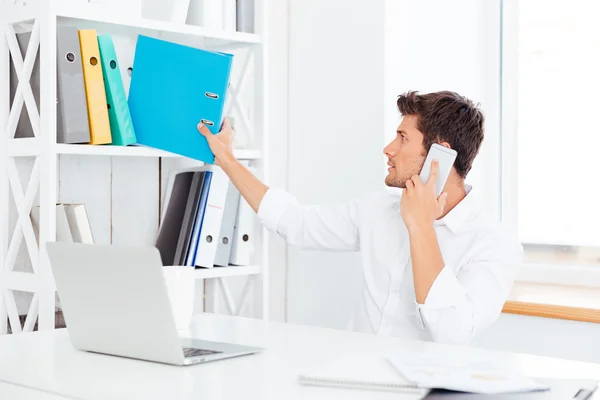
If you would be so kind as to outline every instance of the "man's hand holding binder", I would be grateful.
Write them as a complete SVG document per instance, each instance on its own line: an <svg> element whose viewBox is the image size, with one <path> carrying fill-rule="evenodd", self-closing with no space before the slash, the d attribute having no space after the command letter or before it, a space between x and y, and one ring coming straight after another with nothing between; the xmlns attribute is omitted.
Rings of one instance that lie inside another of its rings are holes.
<svg viewBox="0 0 600 400"><path fill-rule="evenodd" d="M199 131L206 139L215 159L215 164L221 167L238 190L255 212L258 212L258 208L268 188L243 165L235 157L233 153L232 144L234 132L227 118L225 118L220 132L216 134L212 134L208 128L200 122L197 127Z"/></svg>
<svg viewBox="0 0 600 400"><path fill-rule="evenodd" d="M232 144L234 133L228 118L225 118L220 132L213 135L207 127L201 122L198 125L198 129L206 139L212 152L214 153L215 159L215 164L222 166L222 162L226 162L227 158L234 158L232 148Z"/></svg>

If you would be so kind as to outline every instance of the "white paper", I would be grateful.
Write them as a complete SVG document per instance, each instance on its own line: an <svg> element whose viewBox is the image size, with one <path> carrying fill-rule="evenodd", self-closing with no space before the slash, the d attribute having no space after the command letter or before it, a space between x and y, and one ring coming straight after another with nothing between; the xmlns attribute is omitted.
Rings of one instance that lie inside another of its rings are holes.
<svg viewBox="0 0 600 400"><path fill-rule="evenodd" d="M548 387L537 382L521 373L516 365L500 363L496 360L472 357L462 357L458 359L453 355L448 355L440 352L435 354L400 354L387 356L391 363L407 380L416 384L421 387L477 393L492 394L518 392L523 392L548 389Z"/></svg>

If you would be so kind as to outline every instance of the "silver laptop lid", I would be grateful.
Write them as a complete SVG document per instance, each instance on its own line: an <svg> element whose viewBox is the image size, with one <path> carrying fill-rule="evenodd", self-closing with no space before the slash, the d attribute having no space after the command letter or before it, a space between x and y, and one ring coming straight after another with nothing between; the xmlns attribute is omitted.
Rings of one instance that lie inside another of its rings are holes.
<svg viewBox="0 0 600 400"><path fill-rule="evenodd" d="M177 332L163 275L160 254L155 247L124 247L112 245L97 245L61 242L48 242L47 250L70 339L74 347L82 350L182 365L184 359L181 344Z"/></svg>

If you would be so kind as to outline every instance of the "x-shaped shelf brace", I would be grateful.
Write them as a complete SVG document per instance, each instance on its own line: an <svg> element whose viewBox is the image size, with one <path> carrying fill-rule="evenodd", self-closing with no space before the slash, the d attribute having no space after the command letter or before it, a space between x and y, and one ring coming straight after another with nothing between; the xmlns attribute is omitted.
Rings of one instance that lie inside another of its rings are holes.
<svg viewBox="0 0 600 400"><path fill-rule="evenodd" d="M40 116L34 98L30 83L30 79L39 46L40 39L39 35L40 25L39 20L36 19L27 49L25 61L23 61L13 26L9 24L6 27L5 36L16 71L17 71L18 83L12 108L11 108L5 133L10 139L14 138L19 117L20 117L24 101L26 106L33 130L34 136L39 137L40 123Z"/></svg>
<svg viewBox="0 0 600 400"><path fill-rule="evenodd" d="M243 132L247 134L250 142L254 140L255 136L254 130L246 113L242 107L240 101L240 93L242 93L243 86L245 82L249 65L254 56L253 52L249 50L245 57L244 56L242 67L238 81L233 85L229 85L228 90L228 96L226 96L225 115L230 115L232 108L236 109L240 116Z"/></svg>
<svg viewBox="0 0 600 400"><path fill-rule="evenodd" d="M225 305L228 313L233 316L240 316L244 309L246 304L246 300L251 285L255 280L254 276L249 276L242 290L238 303L236 304L234 299L226 283L222 278L217 278L220 290L222 294L225 301ZM213 286L213 290L217 290L215 286Z"/></svg>
<svg viewBox="0 0 600 400"><path fill-rule="evenodd" d="M24 194L14 158L7 157L4 165L18 213L18 220L11 239L1 273L5 278L13 271L20 246L24 237L34 273L38 272L38 259L39 249L31 221L30 215L35 197L39 188L40 176L39 157L36 157L25 193ZM14 139L19 118L25 103L34 135L38 138L40 130L40 117L30 84L31 75L38 51L40 39L40 23L37 19L34 24L24 61L17 41L16 33L12 25L6 25L4 35L18 78L18 83L13 102L4 132L10 140L19 140ZM4 297L6 309L12 331L16 333L22 331L13 291L5 288L0 294ZM32 331L38 315L39 307L39 296L35 292L22 330L27 331Z"/></svg>

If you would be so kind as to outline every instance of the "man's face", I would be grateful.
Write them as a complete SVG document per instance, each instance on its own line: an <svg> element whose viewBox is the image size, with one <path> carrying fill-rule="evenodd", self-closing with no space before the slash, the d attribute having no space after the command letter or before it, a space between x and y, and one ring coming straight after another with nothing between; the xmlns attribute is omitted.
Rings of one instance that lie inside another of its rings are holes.
<svg viewBox="0 0 600 400"><path fill-rule="evenodd" d="M408 115L403 118L401 123L397 129L396 138L384 148L384 153L388 159L388 174L385 179L385 185L392 187L405 188L406 181L414 175L420 173L426 157L426 152L423 146L423 135L417 128L417 116Z"/></svg>

